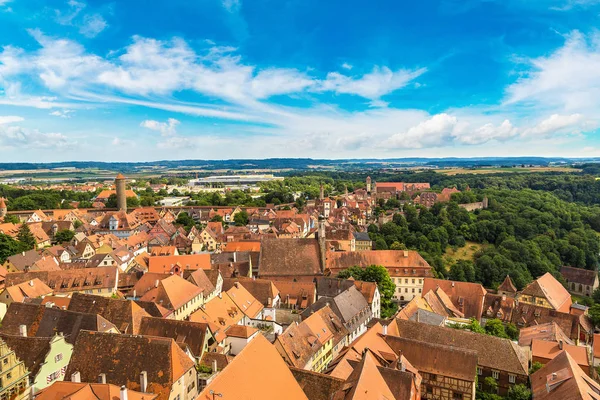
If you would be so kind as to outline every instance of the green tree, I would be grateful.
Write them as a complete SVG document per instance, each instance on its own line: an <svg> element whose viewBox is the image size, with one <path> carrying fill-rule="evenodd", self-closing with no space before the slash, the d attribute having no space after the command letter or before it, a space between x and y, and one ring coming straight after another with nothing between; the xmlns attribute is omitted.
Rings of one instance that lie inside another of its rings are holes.
<svg viewBox="0 0 600 400"><path fill-rule="evenodd" d="M18 216L11 214L4 216L4 223L9 223L18 224L20 221L18 217Z"/></svg>
<svg viewBox="0 0 600 400"><path fill-rule="evenodd" d="M195 221L189 215L187 212L181 212L177 217L176 222L175 220L176 223L185 227L189 230L193 225L194 227Z"/></svg>
<svg viewBox="0 0 600 400"><path fill-rule="evenodd" d="M236 225L241 226L245 226L249 223L249 218L248 214L246 210L242 210L234 216L234 221Z"/></svg>
<svg viewBox="0 0 600 400"><path fill-rule="evenodd" d="M24 245L11 237L7 235L0 233L0 264L4 263L8 257L19 253L24 250Z"/></svg>
<svg viewBox="0 0 600 400"><path fill-rule="evenodd" d="M518 340L519 336L519 330L516 325L512 323L508 323L505 328L505 331L508 336L511 340Z"/></svg>
<svg viewBox="0 0 600 400"><path fill-rule="evenodd" d="M341 271L338 277L344 279L351 277L357 280L369 282L376 282L381 296L381 314L382 318L388 318L395 314L397 306L392 300L396 287L385 267L378 265L371 265L363 269L363 268L357 266Z"/></svg>
<svg viewBox="0 0 600 400"><path fill-rule="evenodd" d="M502 338L508 338L508 336L505 330L505 328L502 322L498 319L491 319L486 322L485 328L485 332L486 334Z"/></svg>
<svg viewBox="0 0 600 400"><path fill-rule="evenodd" d="M522 384L518 384L510 387L506 399L509 400L529 400L531 397L531 392L527 387L526 385Z"/></svg>
<svg viewBox="0 0 600 400"><path fill-rule="evenodd" d="M73 224L74 229L76 229L82 226L84 224L79 220L75 220Z"/></svg>
<svg viewBox="0 0 600 400"><path fill-rule="evenodd" d="M18 241L22 243L24 248L28 250L34 249L36 246L36 242L35 238L27 224L22 224L18 231L17 237Z"/></svg>
<svg viewBox="0 0 600 400"><path fill-rule="evenodd" d="M595 327L600 327L600 304L596 304L594 305L588 309L588 314L590 318L591 321Z"/></svg>
<svg viewBox="0 0 600 400"><path fill-rule="evenodd" d="M487 392L493 394L497 393L498 385L498 383L496 379L490 376L484 379L484 385L487 389Z"/></svg>
<svg viewBox="0 0 600 400"><path fill-rule="evenodd" d="M70 242L73 238L76 232L66 229L57 232L54 238L57 243L63 243Z"/></svg>
<svg viewBox="0 0 600 400"><path fill-rule="evenodd" d="M543 367L543 366L540 362L536 361L534 361L529 371L530 376L531 375L533 374Z"/></svg>
<svg viewBox="0 0 600 400"><path fill-rule="evenodd" d="M218 215L214 215L210 220L210 222L223 222L223 220L222 216L217 214Z"/></svg>

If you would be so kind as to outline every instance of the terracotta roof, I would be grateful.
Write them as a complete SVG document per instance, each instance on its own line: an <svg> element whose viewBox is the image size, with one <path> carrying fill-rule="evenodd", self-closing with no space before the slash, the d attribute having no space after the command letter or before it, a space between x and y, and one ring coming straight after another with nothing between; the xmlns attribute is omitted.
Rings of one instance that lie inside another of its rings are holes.
<svg viewBox="0 0 600 400"><path fill-rule="evenodd" d="M410 276L421 277L432 276L431 268L427 262L422 258L418 252L411 250L366 250L364 251L354 251L328 252L326 264L328 269L335 275L339 274L343 270L355 266L366 267L372 265L378 265L385 266L391 277L402 276Z"/></svg>
<svg viewBox="0 0 600 400"><path fill-rule="evenodd" d="M12 351L14 351L18 359L23 361L31 376L36 376L47 355L50 350L50 342L53 337L26 337L15 335L0 334L0 340L4 341Z"/></svg>
<svg viewBox="0 0 600 400"><path fill-rule="evenodd" d="M113 194L117 195L116 194L116 190L109 190L109 189L101 191L95 199L97 201L103 201L108 200L108 198ZM127 198L133 197L137 198L137 196L134 191L130 189L126 189L125 194Z"/></svg>
<svg viewBox="0 0 600 400"><path fill-rule="evenodd" d="M480 321L483 310L484 298L487 292L480 284L445 280L430 278L425 278L423 286L423 294L427 294L431 290L435 291L438 286L447 294L456 308L463 313L466 318L475 318Z"/></svg>
<svg viewBox="0 0 600 400"><path fill-rule="evenodd" d="M563 276L568 282L573 282L578 283L584 285L593 286L598 276L598 272L595 270L586 270L586 269L564 266L560 268L560 272Z"/></svg>
<svg viewBox="0 0 600 400"><path fill-rule="evenodd" d="M151 256L172 256L176 255L177 249L175 246L157 246L153 247L150 253Z"/></svg>
<svg viewBox="0 0 600 400"><path fill-rule="evenodd" d="M571 305L571 297L567 290L548 272L525 287L521 293L521 295L525 295L546 298L552 307L556 310L568 313Z"/></svg>
<svg viewBox="0 0 600 400"><path fill-rule="evenodd" d="M261 241L235 241L231 242L226 242L222 248L222 251L227 252L237 252L242 251L259 252L261 247Z"/></svg>
<svg viewBox="0 0 600 400"><path fill-rule="evenodd" d="M167 318L173 311L165 308L155 303L146 301L135 300L134 302L139 306L145 310L150 316L154 317L163 318Z"/></svg>
<svg viewBox="0 0 600 400"><path fill-rule="evenodd" d="M189 320L195 322L200 322L212 324L216 327L217 332L213 330L217 342L221 342L225 337L225 330L231 326L238 324L238 322L244 318L244 314L226 292L215 297L206 303L198 310L191 314Z"/></svg>
<svg viewBox="0 0 600 400"><path fill-rule="evenodd" d="M264 307L262 303L252 296L252 294L242 285L238 282L235 282L226 292L242 312L250 318L257 318L262 311Z"/></svg>
<svg viewBox="0 0 600 400"><path fill-rule="evenodd" d="M504 280L501 285L497 288L498 291L502 291L510 293L515 293L518 291L517 290L511 279L509 275L506 275L505 279Z"/></svg>
<svg viewBox="0 0 600 400"><path fill-rule="evenodd" d="M276 340L288 364L300 368L304 368L311 358L322 349L325 343L331 339L335 345L341 341L348 333L342 322L328 305L309 316L300 323L290 325Z"/></svg>
<svg viewBox="0 0 600 400"><path fill-rule="evenodd" d="M202 291L205 297L209 295L216 290L216 286L211 280L210 276L210 271L206 270L199 269L192 272L188 275L186 279L193 284L199 287Z"/></svg>
<svg viewBox="0 0 600 400"><path fill-rule="evenodd" d="M268 238L262 240L259 265L259 277L280 276L313 276L322 274L322 269L319 244L316 239L287 239L285 240Z"/></svg>
<svg viewBox="0 0 600 400"><path fill-rule="evenodd" d="M186 270L191 269L191 270L202 269L211 269L210 254L206 253L201 254L184 255L172 256L160 256L150 257L148 261L148 266L149 272L164 273L169 273L178 263L182 270Z"/></svg>
<svg viewBox="0 0 600 400"><path fill-rule="evenodd" d="M528 371L527 360L520 347L507 339L503 339L488 335L475 333L446 327L441 327L396 319L395 321L399 332L398 336L446 346L454 346L461 349L470 350L477 352L478 360L478 365L519 375L528 375Z"/></svg>
<svg viewBox="0 0 600 400"><path fill-rule="evenodd" d="M224 370L220 372L208 386L200 394L197 400L213 400L212 392L221 394L224 399L243 399L252 394L264 399L308 400L306 396L276 350L261 334L254 338L233 360Z"/></svg>
<svg viewBox="0 0 600 400"><path fill-rule="evenodd" d="M32 280L15 285L6 287L5 290L9 294L13 301L19 302L23 302L24 298L36 298L51 294L52 293L52 289L38 279L34 278Z"/></svg>
<svg viewBox="0 0 600 400"><path fill-rule="evenodd" d="M210 333L208 324L189 321L182 321L170 319L143 317L141 323L139 333L141 335L171 338L177 342L186 344L190 349L194 356L199 357L204 353L204 347Z"/></svg>
<svg viewBox="0 0 600 400"><path fill-rule="evenodd" d="M519 332L519 338L518 342L521 347L529 347L534 339L538 340L553 341L557 342L562 340L564 342L568 344L574 344L556 322L552 321L544 324L536 325L529 327L521 328Z"/></svg>
<svg viewBox="0 0 600 400"><path fill-rule="evenodd" d="M299 385L307 396L309 400L328 400L335 399L335 395L345 386L345 380L328 375L293 367L290 367L290 370Z"/></svg>
<svg viewBox="0 0 600 400"><path fill-rule="evenodd" d="M40 305L21 303L11 303L2 322L0 332L11 335L20 335L20 325L27 325L27 336L44 337L50 337L57 333L63 333L67 342L74 343L81 330L98 331L107 331L113 329L117 329L114 325L102 317L98 315L90 313L83 313L66 310Z"/></svg>
<svg viewBox="0 0 600 400"><path fill-rule="evenodd" d="M392 336L385 336L385 340L398 356L405 356L411 363L416 368L421 372L449 377L466 381L473 382L476 380L476 370L478 358L475 351L420 341L408 338L404 338Z"/></svg>
<svg viewBox="0 0 600 400"><path fill-rule="evenodd" d="M532 305L521 302L517 304L512 316L512 322L520 328L542 324L550 322L554 322L573 340L578 340L580 327L590 335L593 331L593 327L585 314L580 316L558 311L545 307Z"/></svg>
<svg viewBox="0 0 600 400"><path fill-rule="evenodd" d="M277 289L272 281L264 279L257 279L246 277L239 277L235 278L225 278L223 281L223 291L228 291L238 281L249 293L266 307L273 307L273 303L275 299L279 294L279 290Z"/></svg>
<svg viewBox="0 0 600 400"><path fill-rule="evenodd" d="M143 301L152 301L168 309L177 310L186 304L202 294L202 289L184 279L178 275L172 275L160 281L158 287L152 289L145 294L141 299Z"/></svg>
<svg viewBox="0 0 600 400"><path fill-rule="evenodd" d="M199 364L207 366L212 367L212 362L213 360L217 361L217 370L219 371L223 370L226 366L230 364L234 357L229 355L227 355L220 353L210 352L206 352L202 357Z"/></svg>
<svg viewBox="0 0 600 400"><path fill-rule="evenodd" d="M531 385L533 398L537 400L596 400L600 399L600 384L589 378L572 357L565 351L563 351L551 361L531 376Z"/></svg>
<svg viewBox="0 0 600 400"><path fill-rule="evenodd" d="M226 333L228 337L235 337L248 339L250 338L259 331L258 329L250 326L240 325L233 325L227 329Z"/></svg>
<svg viewBox="0 0 600 400"><path fill-rule="evenodd" d="M136 334L138 333L142 317L149 317L148 313L133 301L78 293L73 293L69 306L69 310L81 312L88 312L100 315L110 321L117 327L120 332Z"/></svg>
<svg viewBox="0 0 600 400"><path fill-rule="evenodd" d="M490 293L486 293L485 297L484 308L484 315L488 318L497 318L504 322L510 322L512 318L512 314L516 306L516 302L514 298Z"/></svg>
<svg viewBox="0 0 600 400"><path fill-rule="evenodd" d="M97 268L92 268L52 271L34 271L15 273L9 273L6 278L6 285L8 286L28 281L37 278L46 284L56 293L65 293L83 290L101 289L116 288L118 277L118 267L99 267Z"/></svg>
<svg viewBox="0 0 600 400"><path fill-rule="evenodd" d="M562 350L560 347L560 343L558 342L542 340L537 339L533 339L531 347L532 357L551 360L564 350L575 360L579 366L589 368L590 365L588 357L588 349L584 346L580 346L564 343L562 345Z"/></svg>
<svg viewBox="0 0 600 400"><path fill-rule="evenodd" d="M297 304L300 309L304 309L312 305L316 300L316 285L312 282L295 282L291 280L275 280L273 283L279 291L282 304L290 304L290 302Z"/></svg>
<svg viewBox="0 0 600 400"><path fill-rule="evenodd" d="M143 297L146 293L153 289L157 287L160 281L167 278L172 275L169 273L163 273L145 272L134 285L132 289L128 291L128 295L132 297L139 298ZM135 296L133 295L135 290Z"/></svg>
<svg viewBox="0 0 600 400"><path fill-rule="evenodd" d="M99 374L104 373L108 382L120 385L125 385L129 390L140 390L140 380L139 375L141 371L146 371L148 384L147 392L158 394L157 400L166 400L170 398L173 383L190 370L194 368L194 363L172 339L145 336L104 333L82 331L76 341L73 352L66 374L68 378L76 371L80 373L81 380L89 382L97 380ZM190 379L195 379L195 375Z"/></svg>
<svg viewBox="0 0 600 400"><path fill-rule="evenodd" d="M120 386L111 384L89 383L78 383L63 381L56 381L50 386L37 393L36 394L36 400L116 400L120 399ZM152 400L157 399L157 395L150 393L144 393L128 390L127 396L128 400Z"/></svg>

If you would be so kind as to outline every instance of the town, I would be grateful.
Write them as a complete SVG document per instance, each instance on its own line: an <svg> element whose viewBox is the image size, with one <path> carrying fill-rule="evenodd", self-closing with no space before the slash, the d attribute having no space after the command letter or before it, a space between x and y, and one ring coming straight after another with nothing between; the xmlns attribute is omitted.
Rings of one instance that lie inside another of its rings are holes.
<svg viewBox="0 0 600 400"><path fill-rule="evenodd" d="M24 197L0 198L0 399L55 399L59 398L177 400L252 399L399 399L498 400L597 398L600 391L600 334L595 333L600 317L594 301L600 294L597 267L598 239L594 233L588 248L574 240L555 252L560 269L551 271L539 260L529 262L525 270L511 264L508 252L513 250L515 263L529 257L505 231L492 239L491 213L500 213L510 200L499 192L473 190L465 183L434 190L429 182L376 181L369 176L352 188L321 184L313 197L299 192L290 202L257 206L193 205L192 191L174 190L188 201L141 205L139 193L174 192L165 184L141 184L118 173L113 182L81 184L51 189L92 193L91 198L56 209L16 209L10 205ZM257 191L238 185L260 181L264 177L253 176L248 179L224 178L235 186L223 189L225 194L235 190ZM479 245L476 264L462 256L450 261L435 254L461 253ZM35 194L40 188L16 183L12 189ZM589 235L582 227L566 228L565 235ZM477 243L495 243L503 253L494 253ZM196 178L191 188L204 183Z"/></svg>

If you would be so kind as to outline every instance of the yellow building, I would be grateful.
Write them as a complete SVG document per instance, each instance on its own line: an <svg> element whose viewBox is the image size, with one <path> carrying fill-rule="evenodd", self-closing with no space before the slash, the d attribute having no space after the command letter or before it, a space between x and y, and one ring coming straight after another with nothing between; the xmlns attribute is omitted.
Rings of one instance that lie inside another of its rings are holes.
<svg viewBox="0 0 600 400"><path fill-rule="evenodd" d="M570 307L572 303L571 297L567 290L548 272L525 287L515 298L520 302L530 304L552 309L563 312L569 313Z"/></svg>
<svg viewBox="0 0 600 400"><path fill-rule="evenodd" d="M0 340L0 400L4 400L23 399L28 398L29 394L28 389L29 384L28 382L29 372L22 361L17 358L15 354L1 338Z"/></svg>

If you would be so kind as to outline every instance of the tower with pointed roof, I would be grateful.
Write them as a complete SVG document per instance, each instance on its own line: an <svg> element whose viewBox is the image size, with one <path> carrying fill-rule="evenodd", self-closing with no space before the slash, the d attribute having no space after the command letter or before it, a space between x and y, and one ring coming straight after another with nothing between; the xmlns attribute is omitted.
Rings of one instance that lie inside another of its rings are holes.
<svg viewBox="0 0 600 400"><path fill-rule="evenodd" d="M513 283L509 275L507 275L502 283L498 288L497 290L499 294L504 296L515 297L516 293L517 293L517 289Z"/></svg>
<svg viewBox="0 0 600 400"><path fill-rule="evenodd" d="M126 178L120 173L115 177L115 182L117 201L117 207L119 211L127 211L126 192Z"/></svg>
<svg viewBox="0 0 600 400"><path fill-rule="evenodd" d="M0 218L4 218L7 214L7 206L4 198L0 197Z"/></svg>

